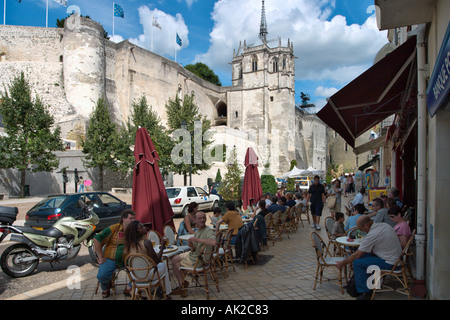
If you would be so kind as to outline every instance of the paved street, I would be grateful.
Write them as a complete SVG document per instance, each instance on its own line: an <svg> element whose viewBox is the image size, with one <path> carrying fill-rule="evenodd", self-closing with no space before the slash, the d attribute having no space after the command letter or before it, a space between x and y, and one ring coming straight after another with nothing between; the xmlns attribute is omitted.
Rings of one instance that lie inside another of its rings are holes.
<svg viewBox="0 0 450 320"><path fill-rule="evenodd" d="M314 250L310 238L312 229L306 220L303 227L300 223L297 231L288 235L284 233L282 241L278 241L273 245L269 242L269 248L260 252L261 259L267 262L263 265L254 265L249 263L248 267L236 263L236 272L230 270L228 279L219 274L220 293L213 284L210 288L210 300L239 300L243 301L252 300L354 300L347 293L341 294L338 285L332 282L325 282L318 284L316 290L312 290L317 263ZM86 272L81 271L81 280L79 288L71 289L67 280L72 274L66 272L65 277L49 284L8 297L13 300L102 300L101 293L94 294L97 283L96 276L97 268L89 268ZM188 297L183 299L179 296L172 296L173 300L205 300L206 296L201 288L194 288L190 287ZM387 299L404 300L408 297L395 293L379 293L375 298L383 300ZM325 217L329 215L328 209L325 209L321 224L320 236L327 242L327 236L323 223ZM125 300L130 299L122 295L123 285L119 285L117 289L117 300ZM120 277L120 283L126 283L124 271ZM333 272L326 271L325 276L334 276ZM176 287L176 281L172 277L172 286ZM343 198L345 203L352 197ZM11 283L21 279L10 279ZM51 277L52 273L48 272L46 277ZM107 300L113 300L112 296Z"/></svg>

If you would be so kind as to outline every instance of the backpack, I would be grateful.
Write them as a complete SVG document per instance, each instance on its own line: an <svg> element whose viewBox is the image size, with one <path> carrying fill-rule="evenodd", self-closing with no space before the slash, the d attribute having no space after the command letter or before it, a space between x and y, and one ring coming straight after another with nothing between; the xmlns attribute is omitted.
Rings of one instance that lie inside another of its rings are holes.
<svg viewBox="0 0 450 320"><path fill-rule="evenodd" d="M348 282L347 287L346 289L348 294L352 297L357 297L358 295L358 293L356 289L356 285L354 273Z"/></svg>

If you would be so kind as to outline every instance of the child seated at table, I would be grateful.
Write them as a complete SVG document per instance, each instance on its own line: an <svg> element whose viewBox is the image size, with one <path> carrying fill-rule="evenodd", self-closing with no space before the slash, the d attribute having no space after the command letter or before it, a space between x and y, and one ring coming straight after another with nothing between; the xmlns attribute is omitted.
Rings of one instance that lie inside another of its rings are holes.
<svg viewBox="0 0 450 320"><path fill-rule="evenodd" d="M209 217L214 229L216 226L216 224L219 220L221 216L221 209L219 207L215 207L213 210L213 215Z"/></svg>
<svg viewBox="0 0 450 320"><path fill-rule="evenodd" d="M343 212L336 212L335 215L336 222L334 223L332 231L332 239L334 240L337 238L345 235L344 224L345 217Z"/></svg>

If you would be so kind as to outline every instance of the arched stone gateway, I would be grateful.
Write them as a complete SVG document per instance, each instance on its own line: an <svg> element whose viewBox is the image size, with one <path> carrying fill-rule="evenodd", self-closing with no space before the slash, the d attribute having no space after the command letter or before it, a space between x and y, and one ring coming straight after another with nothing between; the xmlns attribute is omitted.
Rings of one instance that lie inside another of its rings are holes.
<svg viewBox="0 0 450 320"><path fill-rule="evenodd" d="M227 125L227 106L225 102L221 101L220 101L216 104L217 116L215 120L215 125Z"/></svg>

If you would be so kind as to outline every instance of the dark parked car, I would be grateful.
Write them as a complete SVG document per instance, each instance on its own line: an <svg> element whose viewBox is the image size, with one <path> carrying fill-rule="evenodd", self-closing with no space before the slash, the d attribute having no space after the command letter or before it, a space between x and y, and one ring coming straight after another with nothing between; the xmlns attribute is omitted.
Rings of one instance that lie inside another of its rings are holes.
<svg viewBox="0 0 450 320"><path fill-rule="evenodd" d="M78 199L83 199L88 205L92 203L94 212L98 215L99 219L95 232L98 232L109 226L119 222L121 212L125 209L130 209L132 205L129 205L119 199L108 193L102 192L85 192L87 193L63 194L50 195L43 199L27 212L26 217L25 226L33 227L39 229L46 229L53 225L57 220L63 217L68 216L77 217L81 212L81 208L78 203Z"/></svg>

